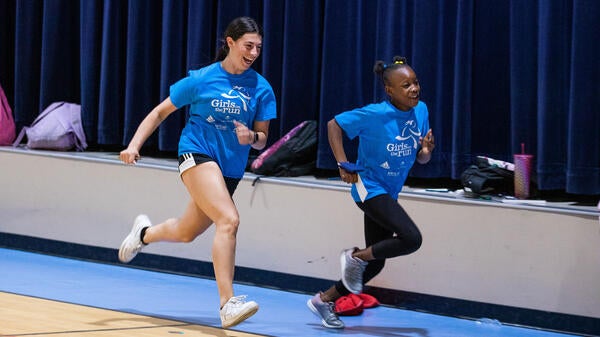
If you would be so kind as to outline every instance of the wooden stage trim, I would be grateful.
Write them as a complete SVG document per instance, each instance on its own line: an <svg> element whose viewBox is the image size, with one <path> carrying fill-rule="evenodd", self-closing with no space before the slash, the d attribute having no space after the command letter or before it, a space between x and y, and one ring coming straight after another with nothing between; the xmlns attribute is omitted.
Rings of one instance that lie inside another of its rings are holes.
<svg viewBox="0 0 600 337"><path fill-rule="evenodd" d="M217 337L259 337L264 335L259 335L198 325L146 316L55 301L26 296L0 292L0 337L35 336L49 337L54 336L109 337L123 337L138 336L151 337L160 336Z"/></svg>

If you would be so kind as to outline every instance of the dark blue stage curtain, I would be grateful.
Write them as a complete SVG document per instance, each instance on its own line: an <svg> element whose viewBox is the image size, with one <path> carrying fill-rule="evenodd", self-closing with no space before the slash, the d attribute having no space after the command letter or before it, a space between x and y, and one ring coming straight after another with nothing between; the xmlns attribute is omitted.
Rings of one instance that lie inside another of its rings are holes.
<svg viewBox="0 0 600 337"><path fill-rule="evenodd" d="M592 0L405 0L304 0L81 0L0 0L0 80L13 107L18 128L30 124L42 109L56 100L81 103L85 131L92 150L125 146L146 114L169 94L169 87L189 71L212 63L227 23L236 16L249 15L265 27L263 55L253 67L269 80L277 94L278 118L271 123L270 144L303 120L319 120L318 168L335 169L335 163L327 142L326 124L335 114L387 98L379 79L371 71L376 60L390 61L394 55L406 56L420 78L423 101L428 105L437 147L429 165L415 165L411 176L457 179L478 154L508 161L524 146L535 158L534 172L538 189L588 195L600 194L600 66L600 23L600 1ZM186 120L187 108L168 118L145 144L144 150L175 152L179 134ZM356 140L346 140L350 159L356 156Z"/></svg>

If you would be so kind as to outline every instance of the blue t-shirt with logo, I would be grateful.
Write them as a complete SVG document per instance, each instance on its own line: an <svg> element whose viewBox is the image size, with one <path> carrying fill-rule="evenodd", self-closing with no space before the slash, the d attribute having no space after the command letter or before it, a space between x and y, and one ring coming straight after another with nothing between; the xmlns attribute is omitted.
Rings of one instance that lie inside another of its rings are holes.
<svg viewBox="0 0 600 337"><path fill-rule="evenodd" d="M203 68L190 71L188 77L182 79L170 87L170 97L173 104L178 108L190 104L189 118L180 138L178 149L179 156L185 153L198 153L208 155L219 164L224 176L234 178L241 178L245 170L250 149L250 145L243 145L239 144L234 128L234 120L242 123L252 129L254 121L264 121L276 118L276 102L272 88L266 79L251 68L240 74L230 74L223 69L219 61Z"/></svg>
<svg viewBox="0 0 600 337"><path fill-rule="evenodd" d="M358 136L359 140L357 164L362 166L365 170L358 173L358 182L352 185L351 191L353 199L357 202L361 202L381 194L388 194L396 199L403 186L407 176L416 159L416 155L420 149L419 137L424 137L429 129L428 112L426 104L420 101L416 106L408 111L402 111L393 106L388 100L338 114L334 118L350 139Z"/></svg>

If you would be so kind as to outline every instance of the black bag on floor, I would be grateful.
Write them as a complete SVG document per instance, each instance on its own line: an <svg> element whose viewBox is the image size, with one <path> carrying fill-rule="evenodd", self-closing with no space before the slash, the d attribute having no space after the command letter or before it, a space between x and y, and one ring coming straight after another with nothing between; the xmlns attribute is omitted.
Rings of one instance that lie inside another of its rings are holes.
<svg viewBox="0 0 600 337"><path fill-rule="evenodd" d="M316 167L317 137L317 122L313 120L306 120L296 126L252 161L250 168L253 173L270 176L283 176L290 177L306 175L313 173Z"/></svg>

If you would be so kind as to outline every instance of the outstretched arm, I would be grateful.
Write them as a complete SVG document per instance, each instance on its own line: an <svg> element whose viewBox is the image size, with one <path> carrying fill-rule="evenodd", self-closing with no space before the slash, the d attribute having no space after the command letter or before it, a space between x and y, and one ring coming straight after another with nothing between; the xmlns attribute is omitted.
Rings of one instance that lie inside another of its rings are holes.
<svg viewBox="0 0 600 337"><path fill-rule="evenodd" d="M127 148L120 152L120 160L127 164L135 164L140 157L139 152L144 143L156 129L164 119L166 119L171 113L177 109L170 100L170 97L168 97L153 109L144 119L140 124L129 144Z"/></svg>

